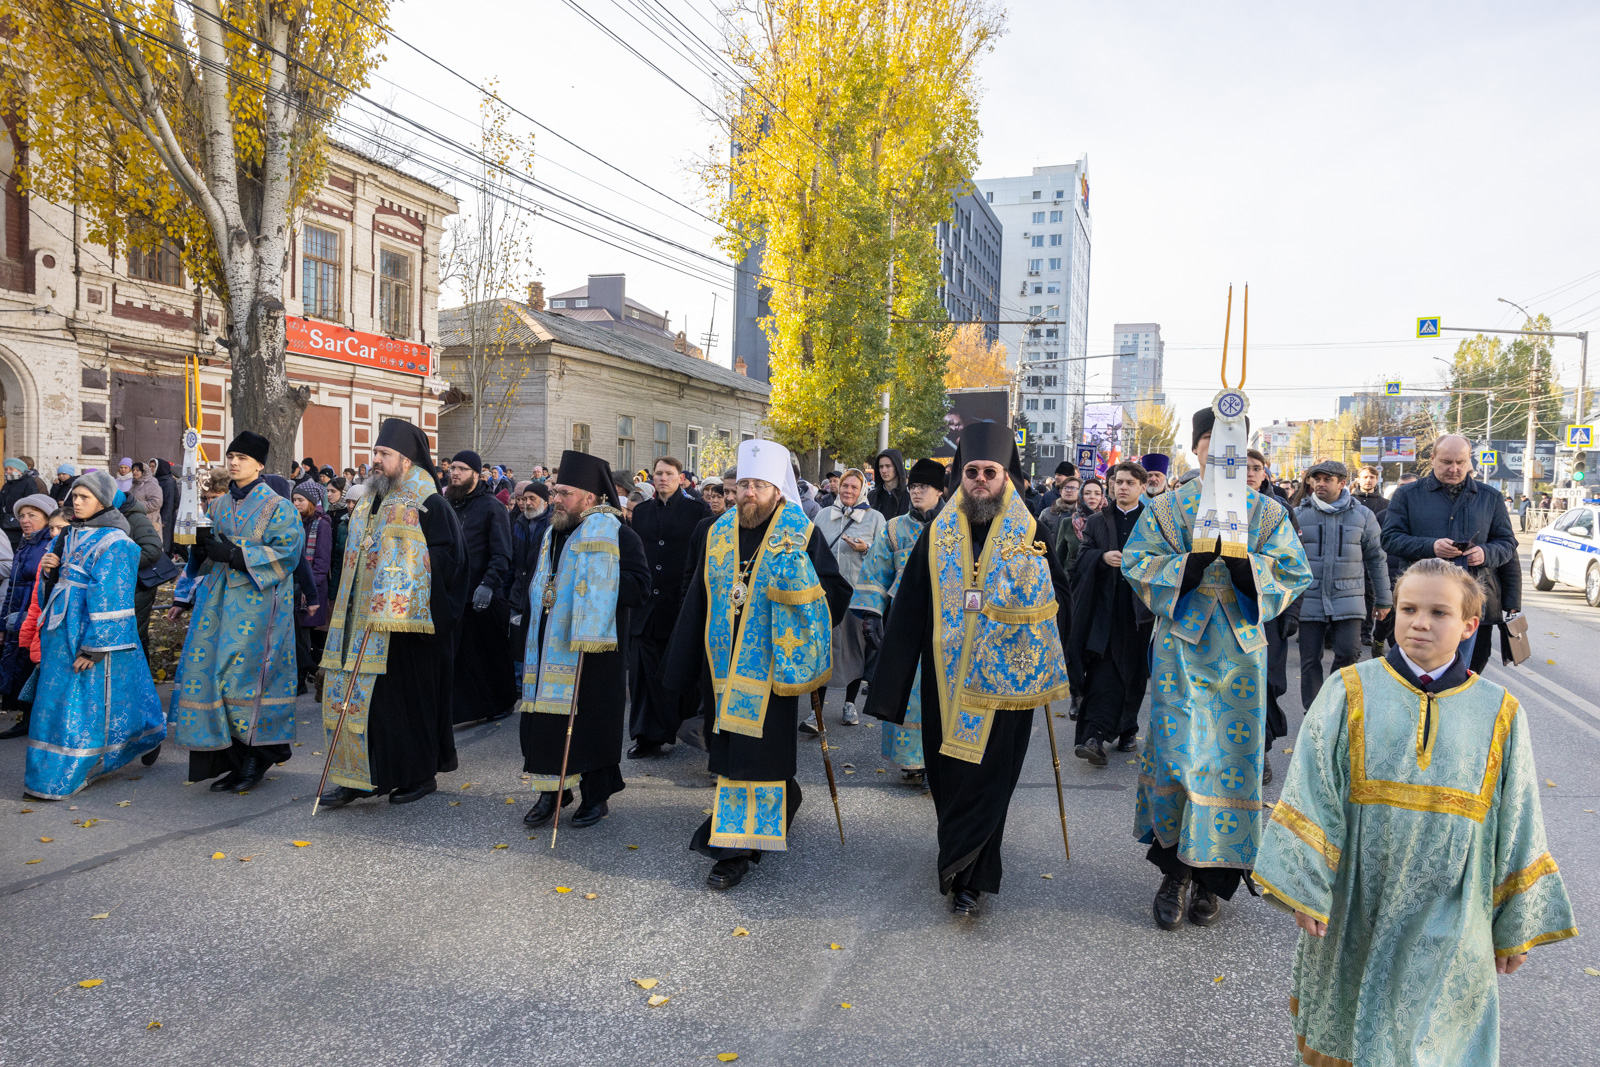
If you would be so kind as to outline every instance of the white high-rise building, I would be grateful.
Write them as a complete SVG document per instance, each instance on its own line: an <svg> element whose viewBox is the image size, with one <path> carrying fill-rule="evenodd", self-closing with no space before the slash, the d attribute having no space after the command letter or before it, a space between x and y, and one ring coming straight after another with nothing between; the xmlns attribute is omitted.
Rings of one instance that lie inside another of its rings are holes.
<svg viewBox="0 0 1600 1067"><path fill-rule="evenodd" d="M1112 394L1115 399L1125 401L1126 410L1131 414L1139 400L1149 397L1159 404L1166 403L1163 388L1164 353L1159 323L1119 323L1114 326L1113 352L1118 354L1112 368Z"/></svg>
<svg viewBox="0 0 1600 1067"><path fill-rule="evenodd" d="M1012 368L1020 368L1022 413L1031 433L1024 456L1025 470L1050 472L1061 459L1068 458L1081 428L1086 370L1091 228L1086 155L1073 164L1036 167L1030 176L978 179L975 184L988 202L1006 234L1001 256L1000 319L1038 321L1000 327L999 339L1006 344Z"/></svg>

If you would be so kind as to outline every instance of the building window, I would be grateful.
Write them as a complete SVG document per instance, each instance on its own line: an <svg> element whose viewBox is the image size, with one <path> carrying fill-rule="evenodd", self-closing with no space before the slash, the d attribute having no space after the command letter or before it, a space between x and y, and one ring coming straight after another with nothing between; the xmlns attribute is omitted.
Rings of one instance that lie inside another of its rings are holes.
<svg viewBox="0 0 1600 1067"><path fill-rule="evenodd" d="M1046 291L1051 294L1058 294L1060 291L1060 282L1051 282L1047 283L1047 287Z"/></svg>
<svg viewBox="0 0 1600 1067"><path fill-rule="evenodd" d="M1046 330L1046 337L1051 339L1058 338L1058 329L1053 327Z"/></svg>
<svg viewBox="0 0 1600 1067"><path fill-rule="evenodd" d="M1029 330L1029 338L1037 339L1041 337L1041 330L1037 328L1034 328Z"/></svg>
<svg viewBox="0 0 1600 1067"><path fill-rule="evenodd" d="M586 298L579 298L572 301L572 306L575 308L584 308L588 307L588 302Z"/></svg>
<svg viewBox="0 0 1600 1067"><path fill-rule="evenodd" d="M1050 434L1055 433L1055 422L1051 421L1045 421L1040 424L1041 433Z"/></svg>
<svg viewBox="0 0 1600 1067"><path fill-rule="evenodd" d="M1056 189L1054 193L1053 199L1060 200L1065 198L1065 189Z"/></svg>
<svg viewBox="0 0 1600 1067"><path fill-rule="evenodd" d="M321 319L339 321L341 317L340 287L341 269L339 233L308 225L305 230L302 275L302 290L304 313Z"/></svg>
<svg viewBox="0 0 1600 1067"><path fill-rule="evenodd" d="M1042 195L1042 191L1038 190L1034 190L1032 193L1032 199L1037 200L1041 199Z"/></svg>
<svg viewBox="0 0 1600 1067"><path fill-rule="evenodd" d="M1032 223L1037 224L1043 224L1045 221L1045 212L1041 211L1032 212Z"/></svg>
<svg viewBox="0 0 1600 1067"><path fill-rule="evenodd" d="M1040 295L1043 291L1043 287L1041 283L1032 283L1032 295Z"/></svg>
<svg viewBox="0 0 1600 1067"><path fill-rule="evenodd" d="M1032 375L1027 377L1027 387L1030 389L1036 389L1040 388L1041 378L1037 375Z"/></svg>
<svg viewBox="0 0 1600 1067"><path fill-rule="evenodd" d="M549 305L552 309L559 308L566 308L566 301L563 299L555 299L550 301Z"/></svg>
<svg viewBox="0 0 1600 1067"><path fill-rule="evenodd" d="M987 202L992 203L994 195L992 191L990 191L985 193Z"/></svg>
<svg viewBox="0 0 1600 1067"><path fill-rule="evenodd" d="M741 442L755 439L756 435L754 432L746 431L742 431L740 436Z"/></svg>
<svg viewBox="0 0 1600 1067"><path fill-rule="evenodd" d="M1049 269L1055 271L1062 269L1062 258L1050 258L1049 263Z"/></svg>
<svg viewBox="0 0 1600 1067"><path fill-rule="evenodd" d="M591 440L590 425L585 423L574 423L572 427L571 444L572 450L587 454L590 450Z"/></svg>
<svg viewBox="0 0 1600 1067"><path fill-rule="evenodd" d="M1056 410L1056 398L1046 398L1043 403L1044 410L1052 411Z"/></svg>
<svg viewBox="0 0 1600 1067"><path fill-rule="evenodd" d="M392 337L406 337L410 336L411 256L384 249L380 253L379 323L381 331Z"/></svg>
<svg viewBox="0 0 1600 1067"><path fill-rule="evenodd" d="M664 421L656 420L654 424L654 458L659 458L669 455L670 451L669 442L670 424Z"/></svg>
<svg viewBox="0 0 1600 1067"><path fill-rule="evenodd" d="M1030 305L1029 310L1029 316L1039 316L1042 312L1042 305Z"/></svg>
<svg viewBox="0 0 1600 1067"><path fill-rule="evenodd" d="M1039 410L1039 402L1037 398L1029 398L1025 400L1025 410L1034 411Z"/></svg>
<svg viewBox="0 0 1600 1067"><path fill-rule="evenodd" d="M1049 245L1053 247L1059 247L1062 243L1062 234L1051 234L1049 237Z"/></svg>
<svg viewBox="0 0 1600 1067"><path fill-rule="evenodd" d="M687 454L686 461L690 470L700 474L701 450L701 427L689 426L687 430Z"/></svg>
<svg viewBox="0 0 1600 1067"><path fill-rule="evenodd" d="M1044 235L1033 235L1031 238L1031 243L1032 247L1044 247Z"/></svg>
<svg viewBox="0 0 1600 1067"><path fill-rule="evenodd" d="M626 474L631 478L634 459L633 418L629 416L618 416L617 428L618 444L617 454L618 458L617 470Z"/></svg>
<svg viewBox="0 0 1600 1067"><path fill-rule="evenodd" d="M1059 358L1059 350L1047 350L1044 354L1046 358L1051 359Z"/></svg>
<svg viewBox="0 0 1600 1067"><path fill-rule="evenodd" d="M1038 273L1042 268L1043 260L1035 258L1028 260L1028 270L1033 273Z"/></svg>
<svg viewBox="0 0 1600 1067"><path fill-rule="evenodd" d="M1049 222L1054 223L1059 223L1063 221L1063 211L1059 210L1054 210L1050 212Z"/></svg>
<svg viewBox="0 0 1600 1067"><path fill-rule="evenodd" d="M1054 304L1047 307L1047 314L1051 317L1058 317L1060 313L1060 306Z"/></svg>
<svg viewBox="0 0 1600 1067"><path fill-rule="evenodd" d="M1050 375L1045 375L1044 380L1043 387L1047 389L1052 389L1056 387L1057 383L1057 376L1052 374Z"/></svg>
<svg viewBox="0 0 1600 1067"><path fill-rule="evenodd" d="M128 276L134 278L183 288L184 277L180 259L175 246L171 242L163 240L155 251L147 252L131 246L128 252Z"/></svg>

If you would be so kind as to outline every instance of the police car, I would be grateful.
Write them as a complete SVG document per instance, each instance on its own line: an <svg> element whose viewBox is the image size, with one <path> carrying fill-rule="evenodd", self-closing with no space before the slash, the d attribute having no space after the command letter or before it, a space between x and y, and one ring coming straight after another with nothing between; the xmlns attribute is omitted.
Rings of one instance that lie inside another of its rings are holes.
<svg viewBox="0 0 1600 1067"><path fill-rule="evenodd" d="M1551 524L1539 531L1535 539L1530 572L1535 589L1547 592L1558 584L1582 590L1589 606L1600 607L1600 504L1572 507Z"/></svg>

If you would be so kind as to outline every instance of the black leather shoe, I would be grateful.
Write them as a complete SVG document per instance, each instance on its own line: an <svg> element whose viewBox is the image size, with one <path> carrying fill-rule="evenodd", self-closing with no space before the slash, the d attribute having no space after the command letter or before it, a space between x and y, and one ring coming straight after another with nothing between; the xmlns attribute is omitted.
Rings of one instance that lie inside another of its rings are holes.
<svg viewBox="0 0 1600 1067"><path fill-rule="evenodd" d="M1116 746L1116 751L1124 753L1128 753L1137 751L1138 747L1137 735L1130 734L1120 739Z"/></svg>
<svg viewBox="0 0 1600 1067"><path fill-rule="evenodd" d="M484 722L492 722L502 720L508 717L512 713L510 708L486 716Z"/></svg>
<svg viewBox="0 0 1600 1067"><path fill-rule="evenodd" d="M1186 899L1191 883L1190 877L1186 874L1182 876L1165 875L1153 903L1153 913L1156 924L1163 930L1171 931L1179 928L1183 921Z"/></svg>
<svg viewBox="0 0 1600 1067"><path fill-rule="evenodd" d="M318 802L320 808L341 808L357 800L375 795L374 791L361 790L343 786L335 786L332 790L321 795Z"/></svg>
<svg viewBox="0 0 1600 1067"><path fill-rule="evenodd" d="M1080 748L1083 752L1083 756L1091 765L1105 767L1108 763L1108 758L1100 738L1091 735Z"/></svg>
<svg viewBox="0 0 1600 1067"><path fill-rule="evenodd" d="M1078 721L1080 713L1080 707L1079 698L1075 697L1070 700L1068 716L1069 721Z"/></svg>
<svg viewBox="0 0 1600 1067"><path fill-rule="evenodd" d="M237 778L231 788L235 791L241 793L249 791L261 783L270 765L266 760L252 755L246 757L244 764L237 773Z"/></svg>
<svg viewBox="0 0 1600 1067"><path fill-rule="evenodd" d="M1196 884L1187 914L1189 921L1195 925L1205 927L1216 923L1220 917L1220 899L1214 894Z"/></svg>
<svg viewBox="0 0 1600 1067"><path fill-rule="evenodd" d="M660 757L665 754L664 744L658 742L640 739L628 750L627 755L628 759L648 759Z"/></svg>
<svg viewBox="0 0 1600 1067"><path fill-rule="evenodd" d="M157 745L156 747L145 753L140 758L142 764L146 767L152 766L160 756L162 747L161 745Z"/></svg>
<svg viewBox="0 0 1600 1067"><path fill-rule="evenodd" d="M1264 754L1262 769L1262 783L1263 787L1272 783L1274 779L1274 774L1270 760Z"/></svg>
<svg viewBox="0 0 1600 1067"><path fill-rule="evenodd" d="M29 728L28 715L23 715L17 722L0 733L0 739L9 739L27 736Z"/></svg>
<svg viewBox="0 0 1600 1067"><path fill-rule="evenodd" d="M551 791L540 793L534 805L522 818L526 825L533 827L542 826L550 821L554 814L556 793ZM561 803L563 808L572 802L572 794L570 790L564 790L561 794Z"/></svg>
<svg viewBox="0 0 1600 1067"><path fill-rule="evenodd" d="M594 805L581 804L571 820L571 825L575 828L582 828L594 825L609 815L608 805L604 800Z"/></svg>
<svg viewBox="0 0 1600 1067"><path fill-rule="evenodd" d="M731 889L742 881L748 870L750 862L748 856L718 861L713 867L706 880L708 887L720 890Z"/></svg>
<svg viewBox="0 0 1600 1067"><path fill-rule="evenodd" d="M435 776L420 783L396 789L389 796L389 803L394 804L406 804L419 800L437 790L437 784Z"/></svg>
<svg viewBox="0 0 1600 1067"><path fill-rule="evenodd" d="M236 770L230 770L210 785L209 790L213 792L219 792L232 791L236 789L240 780L240 773Z"/></svg>
<svg viewBox="0 0 1600 1067"><path fill-rule="evenodd" d="M959 888L952 891L951 910L955 915L969 917L977 917L980 912L979 900L981 896L981 892L968 888Z"/></svg>

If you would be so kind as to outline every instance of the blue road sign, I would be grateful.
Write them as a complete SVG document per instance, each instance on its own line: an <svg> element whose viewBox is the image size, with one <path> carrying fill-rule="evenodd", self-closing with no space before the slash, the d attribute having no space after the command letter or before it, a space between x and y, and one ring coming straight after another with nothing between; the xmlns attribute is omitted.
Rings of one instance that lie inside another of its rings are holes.
<svg viewBox="0 0 1600 1067"><path fill-rule="evenodd" d="M1440 337L1440 316L1419 317L1417 321L1417 338Z"/></svg>
<svg viewBox="0 0 1600 1067"><path fill-rule="evenodd" d="M1566 430L1566 447L1570 449L1588 449L1593 447L1594 435L1594 425L1567 425Z"/></svg>

